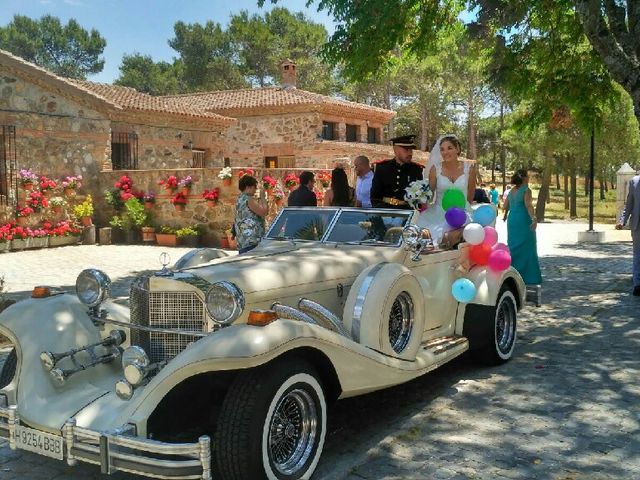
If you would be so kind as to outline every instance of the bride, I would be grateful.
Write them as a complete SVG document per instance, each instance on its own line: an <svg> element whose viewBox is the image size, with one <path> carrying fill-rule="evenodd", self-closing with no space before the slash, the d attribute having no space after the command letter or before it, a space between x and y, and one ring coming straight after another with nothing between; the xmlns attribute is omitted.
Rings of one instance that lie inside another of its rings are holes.
<svg viewBox="0 0 640 480"><path fill-rule="evenodd" d="M458 243L452 238L448 238L447 232L455 230L448 225L445 219L445 212L442 206L442 199L446 191L452 188L457 188L463 192L467 200L465 209L469 215L471 211L470 203L473 199L476 186L476 171L475 162L462 160L458 158L461 152L461 145L457 137L452 134L447 134L438 138L431 152L427 166L430 190L435 192L435 201L420 216L418 224L429 229L435 245Z"/></svg>

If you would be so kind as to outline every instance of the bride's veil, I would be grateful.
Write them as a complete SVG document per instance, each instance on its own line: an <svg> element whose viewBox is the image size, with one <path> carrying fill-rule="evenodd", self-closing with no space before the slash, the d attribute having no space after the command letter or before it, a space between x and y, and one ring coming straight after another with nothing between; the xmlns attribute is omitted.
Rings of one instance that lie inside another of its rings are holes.
<svg viewBox="0 0 640 480"><path fill-rule="evenodd" d="M440 150L440 144L443 139L448 138L455 138L457 141L457 136L454 134L445 134L438 137L430 153L428 161L426 167L425 171L428 178L432 166L436 166L436 168L442 164L442 158Z"/></svg>

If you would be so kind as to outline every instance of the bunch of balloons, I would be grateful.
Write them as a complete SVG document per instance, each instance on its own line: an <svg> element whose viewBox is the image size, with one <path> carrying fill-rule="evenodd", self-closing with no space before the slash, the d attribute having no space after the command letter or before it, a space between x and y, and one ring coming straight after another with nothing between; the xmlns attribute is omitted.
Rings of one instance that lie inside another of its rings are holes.
<svg viewBox="0 0 640 480"><path fill-rule="evenodd" d="M508 247L502 243L498 243L498 233L492 225L496 217L496 213L493 207L489 205L481 205L473 212L473 221L465 226L463 233L464 240L471 245L469 252L469 258L472 263L479 265L486 265L491 271L500 272L507 269L511 264L511 257ZM469 279L461 278L453 282L452 289L452 294L457 301L463 303L468 303L475 297L476 287ZM450 211L446 210L445 218Z"/></svg>
<svg viewBox="0 0 640 480"><path fill-rule="evenodd" d="M445 212L445 220L452 228L461 228L467 221L467 215L464 208L466 205L466 199L464 194L459 188L449 188L444 194L442 200L442 207Z"/></svg>

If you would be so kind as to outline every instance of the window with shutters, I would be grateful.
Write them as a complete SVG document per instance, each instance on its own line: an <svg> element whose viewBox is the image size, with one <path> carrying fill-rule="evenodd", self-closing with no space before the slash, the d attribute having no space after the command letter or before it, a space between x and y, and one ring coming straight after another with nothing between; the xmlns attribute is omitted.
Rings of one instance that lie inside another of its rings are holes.
<svg viewBox="0 0 640 480"><path fill-rule="evenodd" d="M357 125L353 125L347 124L346 127L346 141L349 142L356 142L358 141L358 137L359 129Z"/></svg>

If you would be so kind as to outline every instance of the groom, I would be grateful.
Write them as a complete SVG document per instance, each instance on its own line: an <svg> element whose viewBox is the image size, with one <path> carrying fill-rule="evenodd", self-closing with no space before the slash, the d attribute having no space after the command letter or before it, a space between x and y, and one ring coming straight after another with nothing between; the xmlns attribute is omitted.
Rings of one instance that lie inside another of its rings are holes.
<svg viewBox="0 0 640 480"><path fill-rule="evenodd" d="M640 296L640 175L636 175L630 181L628 194L625 205L616 228L617 229L622 229L630 219L630 228L632 237L633 249L633 296Z"/></svg>

